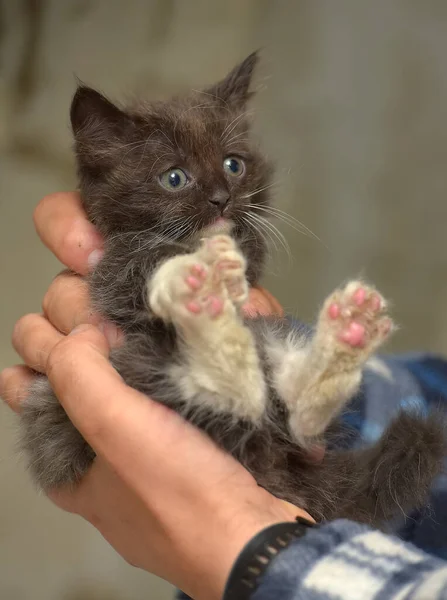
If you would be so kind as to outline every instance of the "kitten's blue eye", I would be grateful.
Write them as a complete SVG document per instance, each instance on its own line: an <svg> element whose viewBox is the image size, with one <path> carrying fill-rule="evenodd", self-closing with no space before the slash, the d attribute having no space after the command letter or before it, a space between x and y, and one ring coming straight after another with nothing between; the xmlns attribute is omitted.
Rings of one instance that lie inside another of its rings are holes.
<svg viewBox="0 0 447 600"><path fill-rule="evenodd" d="M233 177L237 177L241 176L244 172L245 168L244 162L239 158L232 156L228 156L230 157L225 158L223 165L224 169L229 175Z"/></svg>
<svg viewBox="0 0 447 600"><path fill-rule="evenodd" d="M182 169L178 168L174 168L168 170L159 177L159 181L163 187L170 191L176 191L181 189L185 187L189 181L188 177Z"/></svg>

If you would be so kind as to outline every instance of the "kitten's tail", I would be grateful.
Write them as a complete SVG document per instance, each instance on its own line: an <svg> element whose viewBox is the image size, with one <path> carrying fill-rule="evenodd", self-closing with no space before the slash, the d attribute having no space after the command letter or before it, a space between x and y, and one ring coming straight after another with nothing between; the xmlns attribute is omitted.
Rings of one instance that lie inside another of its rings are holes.
<svg viewBox="0 0 447 600"><path fill-rule="evenodd" d="M329 453L324 461L326 468L340 475L338 501L333 518L349 518L369 523L382 523L396 516L400 510L406 517L413 509L423 507L427 502L432 481L443 471L443 460L447 455L447 431L445 415L435 412L426 417L414 414L403 412L397 416L374 446L359 450L337 453Z"/></svg>

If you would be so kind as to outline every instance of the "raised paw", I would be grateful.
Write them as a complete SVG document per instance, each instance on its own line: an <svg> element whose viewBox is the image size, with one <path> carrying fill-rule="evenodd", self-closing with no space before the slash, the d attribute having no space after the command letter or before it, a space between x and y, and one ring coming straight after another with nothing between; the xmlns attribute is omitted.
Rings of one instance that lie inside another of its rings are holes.
<svg viewBox="0 0 447 600"><path fill-rule="evenodd" d="M377 348L387 337L393 328L393 321L388 317L386 303L382 296L373 288L363 283L354 281L349 283L345 288L334 292L327 300L320 318L321 324L327 333L331 332L336 341L353 350L365 350L371 352Z"/></svg>
<svg viewBox="0 0 447 600"><path fill-rule="evenodd" d="M148 298L150 307L155 314L165 320L175 322L184 321L204 314L213 319L222 313L228 300L224 286L215 282L213 276L212 268L202 262L196 254L171 258L159 268L148 283Z"/></svg>

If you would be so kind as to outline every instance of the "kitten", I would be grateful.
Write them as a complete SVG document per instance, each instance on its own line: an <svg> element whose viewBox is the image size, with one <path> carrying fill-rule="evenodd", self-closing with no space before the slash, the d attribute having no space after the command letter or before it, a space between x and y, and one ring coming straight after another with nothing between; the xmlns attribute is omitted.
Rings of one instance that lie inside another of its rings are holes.
<svg viewBox="0 0 447 600"><path fill-rule="evenodd" d="M345 517L376 524L424 503L431 482L441 469L444 447L443 427L438 419L401 413L375 445L362 450L338 451L328 449L322 462L313 461L308 450L314 442L330 444L339 434L337 419L346 403L359 388L364 364L393 329L384 300L371 286L355 281L336 291L324 303L314 330L292 324L285 318L244 319L240 309L247 299L248 286L260 280L266 252L261 226L269 203L268 190L272 169L252 143L246 106L251 94L249 87L258 55L252 54L221 82L201 92L163 102L118 108L97 91L81 85L73 98L71 113L82 196L88 216L105 238L105 255L88 280L94 308L125 331L126 342L112 354L112 363L129 385L179 412L209 434L222 447L233 454L255 477L259 484L277 496L309 510L318 519ZM94 460L94 452L71 423L44 378L39 379L24 405L22 415L22 442L34 480L45 490L80 480Z"/></svg>

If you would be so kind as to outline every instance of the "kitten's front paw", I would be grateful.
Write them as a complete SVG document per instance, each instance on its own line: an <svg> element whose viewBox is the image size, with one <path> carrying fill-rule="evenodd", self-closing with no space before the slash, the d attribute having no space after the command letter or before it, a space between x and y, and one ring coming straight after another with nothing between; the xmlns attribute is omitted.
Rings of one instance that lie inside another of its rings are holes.
<svg viewBox="0 0 447 600"><path fill-rule="evenodd" d="M217 236L203 240L198 251L193 254L175 257L163 264L156 272L148 284L148 296L150 307L155 314L166 321L196 323L204 319L214 319L224 314L234 315L236 311L248 298L248 288L245 277L245 260L237 250L234 242L227 236Z"/></svg>
<svg viewBox="0 0 447 600"><path fill-rule="evenodd" d="M393 323L387 314L387 307L384 298L373 288L361 282L352 281L344 289L336 290L326 301L319 321L318 330L328 336L347 349L368 354L372 353L388 336L393 328Z"/></svg>
<svg viewBox="0 0 447 600"><path fill-rule="evenodd" d="M150 307L155 314L166 321L176 321L180 318L189 318L194 315L206 313L210 317L214 318L221 313L223 306L222 294L212 292L222 292L222 290L211 290L210 281L210 267L203 262L200 257L194 254L171 258L159 268L148 284L148 296Z"/></svg>

